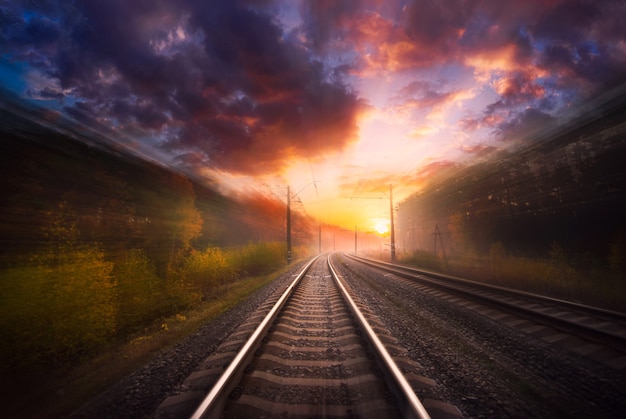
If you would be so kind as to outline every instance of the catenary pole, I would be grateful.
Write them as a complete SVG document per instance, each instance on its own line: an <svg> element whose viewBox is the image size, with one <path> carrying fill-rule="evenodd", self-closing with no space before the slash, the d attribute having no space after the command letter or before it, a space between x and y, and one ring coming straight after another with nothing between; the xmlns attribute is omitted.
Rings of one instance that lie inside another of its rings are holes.
<svg viewBox="0 0 626 419"><path fill-rule="evenodd" d="M290 264L291 262L291 216L290 203L291 199L290 192L290 186L287 186L287 210L286 227L287 233L286 231L287 254L287 263Z"/></svg>
<svg viewBox="0 0 626 419"><path fill-rule="evenodd" d="M391 251L391 262L395 262L396 258L395 238L394 217L393 199L392 190L392 184L390 184L389 187L390 212L390 235L391 245L390 243Z"/></svg>

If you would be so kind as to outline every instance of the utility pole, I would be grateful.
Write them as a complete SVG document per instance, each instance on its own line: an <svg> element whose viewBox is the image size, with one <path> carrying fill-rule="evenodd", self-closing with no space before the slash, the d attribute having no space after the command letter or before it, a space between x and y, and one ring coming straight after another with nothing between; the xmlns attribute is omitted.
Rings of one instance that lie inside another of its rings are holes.
<svg viewBox="0 0 626 419"><path fill-rule="evenodd" d="M355 225L355 234L354 238L355 248L355 254L357 254L357 225Z"/></svg>
<svg viewBox="0 0 626 419"><path fill-rule="evenodd" d="M287 210L286 227L287 233L286 231L287 254L287 263L290 264L291 262L291 216L290 203L291 199L290 196L290 186L287 186Z"/></svg>
<svg viewBox="0 0 626 419"><path fill-rule="evenodd" d="M437 240L438 238L441 245L441 246L443 257L446 268L447 268L447 259L443 242L441 238L442 234L438 226L438 224L436 224L434 234L433 232L434 238L434 248L435 256L438 257L437 248Z"/></svg>
<svg viewBox="0 0 626 419"><path fill-rule="evenodd" d="M391 263L395 262L396 258L395 238L394 217L393 199L392 190L392 184L390 184L389 187L390 209L390 229L391 251Z"/></svg>
<svg viewBox="0 0 626 419"><path fill-rule="evenodd" d="M291 195L290 184L287 187L287 208L286 229L287 257L287 261L290 265L292 258L292 254L291 249L292 251L291 230ZM301 192L307 187L312 184L316 187L315 180L305 186L301 190L294 194L295 199L299 194Z"/></svg>

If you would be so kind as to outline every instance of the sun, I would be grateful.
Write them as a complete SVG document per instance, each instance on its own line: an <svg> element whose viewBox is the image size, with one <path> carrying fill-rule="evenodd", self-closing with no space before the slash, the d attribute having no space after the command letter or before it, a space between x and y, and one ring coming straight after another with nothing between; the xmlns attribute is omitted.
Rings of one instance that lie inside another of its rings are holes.
<svg viewBox="0 0 626 419"><path fill-rule="evenodd" d="M383 235L387 233L388 233L389 229L386 221L384 220L376 220L374 227L374 228L378 234Z"/></svg>

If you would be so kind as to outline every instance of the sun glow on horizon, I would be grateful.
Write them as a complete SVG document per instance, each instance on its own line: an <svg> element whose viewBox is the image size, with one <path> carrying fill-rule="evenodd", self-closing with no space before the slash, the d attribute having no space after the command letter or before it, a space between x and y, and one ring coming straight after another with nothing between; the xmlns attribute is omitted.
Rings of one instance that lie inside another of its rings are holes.
<svg viewBox="0 0 626 419"><path fill-rule="evenodd" d="M389 232L389 228L387 220L379 219L375 220L374 229L379 235L385 235Z"/></svg>

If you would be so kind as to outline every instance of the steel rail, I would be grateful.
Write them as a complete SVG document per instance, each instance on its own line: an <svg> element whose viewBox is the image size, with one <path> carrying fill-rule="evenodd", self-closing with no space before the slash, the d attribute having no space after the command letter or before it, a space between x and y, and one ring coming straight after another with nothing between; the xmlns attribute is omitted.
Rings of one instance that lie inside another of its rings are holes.
<svg viewBox="0 0 626 419"><path fill-rule="evenodd" d="M422 269L371 259L348 253L344 253L344 256L367 263L371 265L376 265L384 269L386 268L395 269L418 275L424 275L435 278L454 282L471 286L477 286L481 288L511 295L512 296L534 299L543 303L548 303L572 310L581 310L586 312L592 310L599 315L604 315L613 318L619 318L623 321L626 321L626 314L611 310L586 305L574 302L509 288L484 283L463 278Z"/></svg>
<svg viewBox="0 0 626 419"><path fill-rule="evenodd" d="M478 293L476 291L462 290L452 285L434 281L426 276L440 280L444 280L497 293L526 300L532 300L537 303L545 304L554 307L571 310L581 314L617 319L621 322L626 321L626 315L621 313L525 292L478 282L437 273L365 258L349 254L343 254L348 257L359 262L393 273L405 278L428 282L434 286L461 295L470 297L489 305L494 305L523 317L530 318L565 332L572 333L601 344L610 346L623 353L626 339L622 336L606 330L600 330L591 326L555 316L535 310L523 307L518 304L495 299Z"/></svg>
<svg viewBox="0 0 626 419"><path fill-rule="evenodd" d="M328 255L327 263L335 281L340 289L343 296L356 320L365 333L365 338L376 355L377 360L389 387L393 390L395 395L399 397L400 407L403 412L404 417L426 419L430 418L428 413L415 394L412 388L397 365L380 340L349 294L339 277L332 264L331 259L331 255Z"/></svg>
<svg viewBox="0 0 626 419"><path fill-rule="evenodd" d="M307 272L312 265L320 256L317 256L307 263L301 272L292 282L283 293L279 299L252 334L238 353L229 365L192 415L190 419L211 418L218 418L226 402L226 398L242 377L244 368L253 356L260 345L263 338L297 285Z"/></svg>

